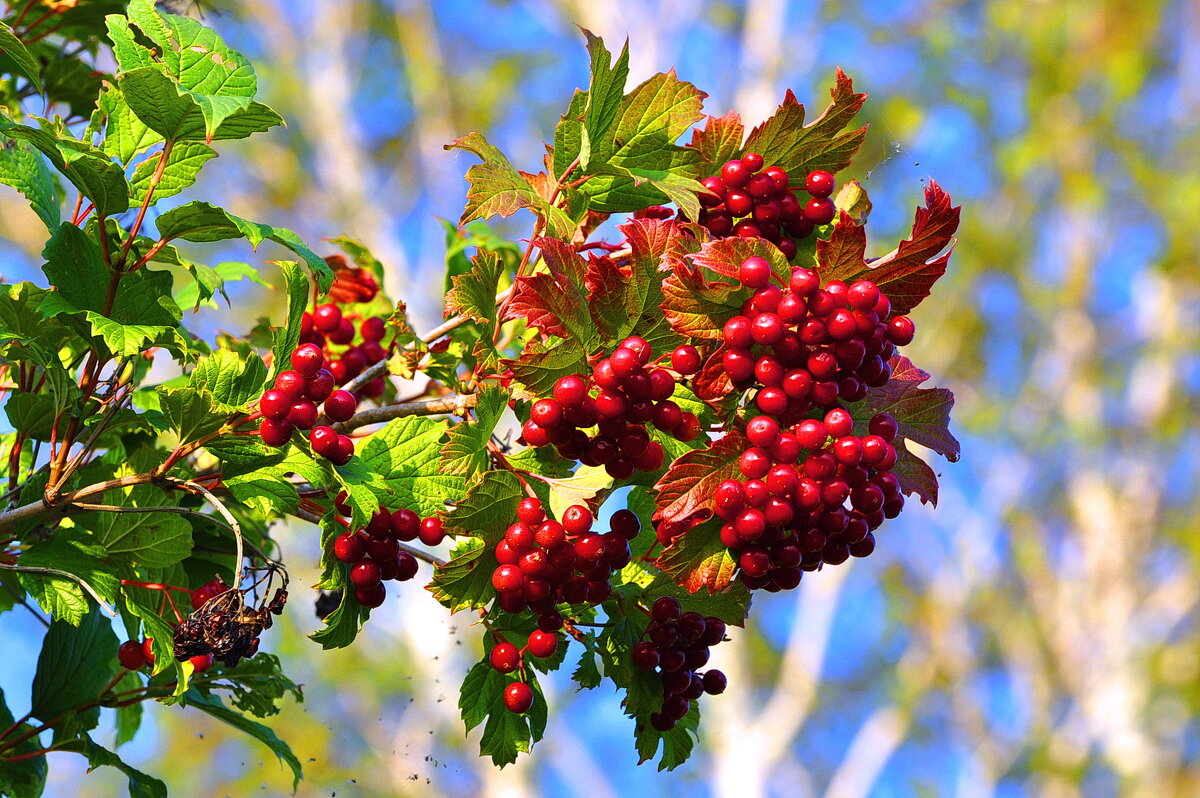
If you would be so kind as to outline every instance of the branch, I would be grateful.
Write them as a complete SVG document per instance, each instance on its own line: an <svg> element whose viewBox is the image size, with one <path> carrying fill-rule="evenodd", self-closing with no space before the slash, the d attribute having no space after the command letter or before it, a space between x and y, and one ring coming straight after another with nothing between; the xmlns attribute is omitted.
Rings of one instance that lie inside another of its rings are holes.
<svg viewBox="0 0 1200 798"><path fill-rule="evenodd" d="M397 418L411 416L423 416L447 414L463 416L468 409L476 405L478 398L477 394L453 394L430 400L400 403L366 410L359 412L349 420L336 426L344 432L372 424L384 422Z"/></svg>

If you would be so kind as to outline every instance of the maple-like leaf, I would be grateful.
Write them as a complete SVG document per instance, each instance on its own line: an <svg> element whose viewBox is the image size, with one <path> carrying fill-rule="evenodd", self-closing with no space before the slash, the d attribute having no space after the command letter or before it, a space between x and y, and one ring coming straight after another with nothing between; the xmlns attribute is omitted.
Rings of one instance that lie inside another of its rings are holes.
<svg viewBox="0 0 1200 798"><path fill-rule="evenodd" d="M588 308L588 291L585 279L587 264L571 245L555 238L539 238L534 243L541 252L547 271L518 277L504 321L523 318L529 326L536 328L544 334L579 341L588 345L594 337L594 327Z"/></svg>
<svg viewBox="0 0 1200 798"><path fill-rule="evenodd" d="M692 519L706 520L714 514L713 494L716 487L726 479L740 478L738 463L741 454L749 445L739 432L731 431L706 448L688 452L674 462L655 486L657 509L653 515L655 521L664 520L670 522Z"/></svg>
<svg viewBox="0 0 1200 798"><path fill-rule="evenodd" d="M503 368L512 369L514 380L514 393L518 398L535 399L549 395L556 381L565 375L586 373L587 365L586 352L578 340L568 339L547 348L542 346L536 341L529 342L518 359L502 361Z"/></svg>
<svg viewBox="0 0 1200 798"><path fill-rule="evenodd" d="M859 279L871 279L891 300L893 314L907 314L929 295L931 287L945 272L951 254L954 236L959 223L960 207L952 205L950 196L932 179L925 191L925 206L917 209L911 235L893 251L869 263L865 262L866 239L864 229L844 213L835 225L828 241L817 241L818 270L823 282L838 279L849 283Z"/></svg>
<svg viewBox="0 0 1200 798"><path fill-rule="evenodd" d="M713 173L721 165L740 154L745 129L738 114L731 111L720 117L708 116L703 128L694 128L692 140L688 146L699 151L707 163L714 165Z"/></svg>
<svg viewBox="0 0 1200 798"><path fill-rule="evenodd" d="M937 476L931 467L922 459L908 450L904 443L896 446L897 461L892 470L899 480L902 492L909 495L917 495L923 503L929 503L936 507L938 499L939 486Z"/></svg>
<svg viewBox="0 0 1200 798"><path fill-rule="evenodd" d="M760 152L767 164L775 164L787 171L793 183L801 183L809 172L819 169L836 172L847 166L865 138L867 126L847 131L843 130L862 107L868 95L854 92L852 81L839 68L836 73L836 85L831 91L832 101L823 114L808 126L804 126L805 110L790 90L774 115L752 131L745 144L744 151Z"/></svg>

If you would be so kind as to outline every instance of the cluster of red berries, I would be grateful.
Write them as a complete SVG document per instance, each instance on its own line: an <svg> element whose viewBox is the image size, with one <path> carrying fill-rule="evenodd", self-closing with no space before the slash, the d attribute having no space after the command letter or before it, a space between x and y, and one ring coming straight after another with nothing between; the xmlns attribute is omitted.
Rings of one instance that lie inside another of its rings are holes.
<svg viewBox="0 0 1200 798"><path fill-rule="evenodd" d="M337 304L327 303L316 306L311 313L306 311L302 316L301 344L312 344L323 350L328 360L328 368L335 380L336 385L343 385L356 377L366 368L386 358L387 353L381 343L386 334L386 322L382 317L373 316L362 319L356 328L351 318L346 316ZM383 394L385 383L384 377L378 377L363 385L358 392L361 397L376 398ZM335 355L330 344L348 347Z"/></svg>
<svg viewBox="0 0 1200 798"><path fill-rule="evenodd" d="M503 539L494 547L498 565L492 575L492 584L498 592L497 604L506 612L516 614L528 609L538 614L539 629L554 632L562 626L562 616L554 609L559 603L599 605L611 595L611 574L627 565L631 556L629 542L640 532L640 522L635 514L627 510L616 511L610 518L610 531L604 534L592 532L593 516L582 504L567 507L560 522L547 517L540 500L527 497L518 504L516 522L507 529Z"/></svg>
<svg viewBox="0 0 1200 798"><path fill-rule="evenodd" d="M662 467L665 454L661 444L652 440L646 428L647 422L682 441L689 441L700 435L701 425L695 414L681 409L671 398L677 383L675 375L662 368L647 369L652 357L651 347L643 338L633 336L624 340L611 355L596 363L589 380L582 375L568 375L559 379L553 389L553 397L535 402L522 430L522 440L529 446L555 445L561 456L592 466L602 465L615 480L628 479L636 470L655 471ZM595 426L597 433L591 437L582 430Z"/></svg>
<svg viewBox="0 0 1200 798"><path fill-rule="evenodd" d="M558 631L562 627L563 619L557 612L550 611L539 618L539 627L528 635L525 645L519 649L516 645L504 639L502 633L497 633L501 640L489 651L489 662L494 669L503 674L508 674L518 670L522 665L523 656L527 653L540 659L552 656L558 649L560 642ZM503 698L506 707L512 712L519 714L526 712L533 704L533 691L527 683L517 680L506 687Z"/></svg>
<svg viewBox="0 0 1200 798"><path fill-rule="evenodd" d="M703 209L698 221L718 238L732 236L763 238L774 243L789 260L797 254L796 240L809 236L816 226L827 224L833 220L836 209L830 196L835 186L833 174L823 170L812 171L807 177L803 189L812 197L804 204L789 187L789 176L785 170L775 165L764 168L764 158L758 153L747 153L739 159L730 160L722 166L719 175L708 177L701 181L707 191L698 197Z"/></svg>
<svg viewBox="0 0 1200 798"><path fill-rule="evenodd" d="M354 590L355 599L365 607L378 608L386 599L386 591L382 583L387 580L408 581L416 575L418 567L417 559L410 553L399 548L399 543L419 540L426 545L436 546L446 538L442 522L438 517L422 518L410 509L404 508L391 511L381 507L363 529L343 531L334 541L334 554L338 560L351 565L349 578ZM335 507L342 516L348 517L352 514L344 491L337 496ZM339 517L342 524L349 527L349 522Z"/></svg>
<svg viewBox="0 0 1200 798"><path fill-rule="evenodd" d="M717 668L698 673L708 662L710 648L725 639L726 623L715 617L703 617L695 612L683 612L679 602L671 596L662 596L655 601L650 612L651 621L644 635L650 639L636 643L631 652L632 662L639 668L655 672L662 680L663 702L659 711L650 715L652 727L661 732L669 731L686 715L692 702L704 694L717 695L725 690L727 683L725 674Z"/></svg>
<svg viewBox="0 0 1200 798"><path fill-rule="evenodd" d="M853 418L844 408L833 408L821 420L808 418L786 431L771 416L755 416L746 424L746 437L751 446L742 453L738 466L744 480L729 479L714 490L716 513L722 519L721 542L736 555L742 581L751 589L786 590L798 586L803 570L815 570L823 564L837 565L852 556L865 557L875 549L874 531L887 518L895 518L905 505L898 478L891 471L896 461L896 451L891 443L897 432L896 420L888 414L878 414L869 421L869 434L860 437L853 434Z"/></svg>
<svg viewBox="0 0 1200 798"><path fill-rule="evenodd" d="M763 258L751 257L739 264L738 278L743 285L755 289L738 314L726 322L721 333L725 344L721 365L736 389L758 388L754 403L762 413L779 418L786 427L804 418L813 407L830 408L840 402L855 402L865 397L868 389L886 384L893 371L889 362L896 349L911 342L916 328L907 316L891 316L891 302L871 280L858 280L852 285L833 279L822 288L816 271L802 267L794 269L784 290L772 283L772 267Z"/></svg>
<svg viewBox="0 0 1200 798"><path fill-rule="evenodd" d="M325 425L314 426L319 416L317 404L323 403L324 414L334 422L348 421L355 414L358 400L351 392L335 388L335 377L325 366L325 354L316 344L304 343L291 354L291 368L278 373L272 389L266 390L259 401L259 409L263 416L260 434L264 443L274 447L281 447L287 444L294 429L309 430L309 439L314 451L338 465L346 464L353 455L354 445L350 438Z"/></svg>
<svg viewBox="0 0 1200 798"><path fill-rule="evenodd" d="M141 641L129 640L119 645L117 654L120 665L129 670L139 670L154 663L155 655L152 649L153 637L148 637ZM215 597L227 591L229 587L218 578L210 581L191 591L190 602L193 610L198 610ZM215 657L210 653L192 656L190 660L195 673L201 673L211 667Z"/></svg>

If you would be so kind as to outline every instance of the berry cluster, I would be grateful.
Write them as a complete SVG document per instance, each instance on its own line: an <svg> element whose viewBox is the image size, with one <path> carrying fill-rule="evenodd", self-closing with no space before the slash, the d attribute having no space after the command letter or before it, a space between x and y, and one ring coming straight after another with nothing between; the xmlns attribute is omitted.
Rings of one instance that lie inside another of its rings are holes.
<svg viewBox="0 0 1200 798"><path fill-rule="evenodd" d="M500 640L489 652L489 662L494 669L503 674L508 674L518 670L523 665L523 658L526 653L538 658L546 658L552 656L558 649L560 642L558 631L562 626L564 619L556 612L544 614L539 620L539 627L528 635L525 645L519 649L512 643L503 638L503 633L497 633ZM504 703L511 712L522 714L532 706L533 698L532 689L524 682L518 681L508 685L504 693Z"/></svg>
<svg viewBox="0 0 1200 798"><path fill-rule="evenodd" d="M834 203L830 196L835 186L833 175L825 170L812 171L806 178L804 189L812 197L803 203L789 187L789 174L776 164L763 169L765 159L758 153L746 153L739 159L730 160L723 165L718 175L705 178L702 183L708 191L698 196L703 209L698 221L717 237L761 237L775 244L790 261L797 253L796 241L810 235L816 226L827 224L833 220L836 211Z"/></svg>
<svg viewBox="0 0 1200 798"><path fill-rule="evenodd" d="M314 451L337 465L345 464L353 456L354 446L350 438L325 425L315 426L319 413L316 404L323 403L324 414L334 422L347 421L355 414L358 400L351 392L335 388L335 377L326 367L325 353L314 343L304 343L291 354L291 369L282 371L277 375L272 389L265 391L259 401L259 409L263 416L260 434L264 443L274 447L281 447L287 444L294 429L309 430L309 439Z"/></svg>
<svg viewBox="0 0 1200 798"><path fill-rule="evenodd" d="M725 639L725 623L716 617L706 618L695 612L684 613L678 601L669 595L655 600L650 613L651 621L644 635L650 639L635 644L631 653L632 662L639 668L655 672L662 679L663 701L660 710L650 716L651 725L660 732L670 731L688 711L691 703L705 693L715 695L724 692L727 682L725 674L716 668L698 673L708 662L710 648Z"/></svg>
<svg viewBox="0 0 1200 798"><path fill-rule="evenodd" d="M640 522L632 512L625 510L614 513L610 519L610 531L603 534L592 532L593 516L583 505L573 505L563 512L561 522L547 517L539 499L527 498L519 502L516 522L507 529L504 537L495 547L495 555L499 564L492 574L492 584L498 592L498 606L505 611L516 614L528 609L539 614L539 627L551 631L561 628L562 618L554 609L557 604L600 604L611 595L611 574L627 565L631 556L629 542L640 532Z"/></svg>
<svg viewBox="0 0 1200 798"><path fill-rule="evenodd" d="M754 403L762 413L777 417L786 427L804 418L813 407L832 408L840 401L853 402L865 398L868 388L882 386L890 379L892 369L889 361L897 347L911 343L916 328L907 316L890 317L891 301L870 280L860 280L851 285L835 279L822 288L816 271L801 267L793 270L786 289L772 283L772 269L765 259L751 256L739 265L738 280L756 291L742 306L742 313L728 320L721 331L725 346L721 365L736 389L758 388Z"/></svg>
<svg viewBox="0 0 1200 798"><path fill-rule="evenodd" d="M624 340L609 357L600 360L595 366L589 380L582 375L568 375L559 379L553 389L553 398L539 400L533 404L529 420L523 426L522 439L529 446L555 445L561 456L592 466L602 465L615 480L628 479L636 470L655 471L662 467L665 454L661 444L652 440L646 428L647 422L682 441L689 441L700 435L701 425L695 414L683 410L671 398L676 388L676 377L664 368L647 369L652 357L651 347L644 339L634 336ZM582 430L597 427L596 435L590 436Z"/></svg>
<svg viewBox="0 0 1200 798"><path fill-rule="evenodd" d="M323 350L336 385L343 385L357 376L366 368L386 358L387 352L381 343L386 334L386 322L381 316L362 318L357 327L336 303L327 303L316 306L311 313L306 311L302 316L301 344L311 344ZM359 396L370 398L382 396L386 384L383 377L378 377L363 385L358 392ZM347 347L336 355L330 344Z"/></svg>
<svg viewBox="0 0 1200 798"><path fill-rule="evenodd" d="M736 555L742 580L748 588L791 589L799 584L803 571L844 562L849 556L866 557L875 547L873 531L887 518L896 518L905 503L898 479L891 471L897 455L891 443L897 432L896 422L889 414L878 414L869 421L869 434L860 437L853 434L853 418L844 408L833 408L821 420L808 418L786 431L770 416L756 416L746 423L746 437L751 446L742 453L738 466L744 480L726 479L713 491L717 514L724 522L720 533L722 543Z"/></svg>
<svg viewBox="0 0 1200 798"><path fill-rule="evenodd" d="M349 578L354 590L354 597L361 605L371 608L378 608L386 599L386 591L382 583L387 580L406 581L414 578L418 569L417 559L409 552L400 549L399 543L419 540L426 545L436 546L446 538L442 522L438 517L422 518L410 509L405 508L389 511L382 507L374 513L366 526L357 530L350 530L348 521L339 516L339 521L348 528L335 539L333 551L338 560L351 565ZM344 491L337 496L334 507L344 517L351 516L351 509L346 503L346 495Z"/></svg>

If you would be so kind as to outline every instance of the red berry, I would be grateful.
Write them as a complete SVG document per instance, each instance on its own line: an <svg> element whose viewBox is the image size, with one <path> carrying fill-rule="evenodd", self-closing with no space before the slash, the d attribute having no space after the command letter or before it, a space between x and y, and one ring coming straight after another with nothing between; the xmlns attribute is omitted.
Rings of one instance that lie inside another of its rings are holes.
<svg viewBox="0 0 1200 798"><path fill-rule="evenodd" d="M719 205L725 200L726 188L724 182L718 177L712 176L700 181L707 191L698 195L698 199L703 207L713 207Z"/></svg>
<svg viewBox="0 0 1200 798"><path fill-rule="evenodd" d="M384 338L386 331L386 325L385 321L382 317L375 316L362 320L360 327L360 333L364 342L379 342Z"/></svg>
<svg viewBox="0 0 1200 798"><path fill-rule="evenodd" d="M559 426L563 419L563 405L555 399L543 399L534 403L531 409L531 420L539 426L545 429L551 429Z"/></svg>
<svg viewBox="0 0 1200 798"><path fill-rule="evenodd" d="M309 433L309 441L315 453L330 459L337 454L337 441L338 433L330 427L322 425L313 428Z"/></svg>
<svg viewBox="0 0 1200 798"><path fill-rule="evenodd" d="M494 588L501 593L519 591L524 583L524 576L519 567L514 564L502 564L495 569L492 576L492 583Z"/></svg>
<svg viewBox="0 0 1200 798"><path fill-rule="evenodd" d="M154 638L152 637L148 637L143 640L142 647L143 656L146 662L150 664L154 663L156 658L152 646Z"/></svg>
<svg viewBox="0 0 1200 798"><path fill-rule="evenodd" d="M287 422L297 429L306 430L311 428L314 424L318 416L316 405L311 400L303 399L292 405L286 418Z"/></svg>
<svg viewBox="0 0 1200 798"><path fill-rule="evenodd" d="M741 263L738 270L738 279L745 286L756 289L764 287L770 282L772 271L768 262L760 257L749 257Z"/></svg>
<svg viewBox="0 0 1200 798"><path fill-rule="evenodd" d="M587 382L579 375L569 375L561 378L557 381L553 389L554 398L564 406L571 407L580 405L587 396Z"/></svg>
<svg viewBox="0 0 1200 798"><path fill-rule="evenodd" d="M677 599L671 596L662 596L655 600L651 610L653 619L660 622L676 620L682 615L682 609Z"/></svg>
<svg viewBox="0 0 1200 798"><path fill-rule="evenodd" d="M833 220L836 210L833 201L827 198L819 198L815 197L804 205L804 214L806 219L815 225L822 225L827 224Z"/></svg>
<svg viewBox="0 0 1200 798"><path fill-rule="evenodd" d="M362 588L370 588L378 585L381 580L380 569L379 564L371 560L361 560L351 568L349 577L351 582L357 587Z"/></svg>
<svg viewBox="0 0 1200 798"><path fill-rule="evenodd" d="M732 188L741 188L747 185L750 181L753 172L740 160L734 159L724 164L720 172L720 176L725 185Z"/></svg>
<svg viewBox="0 0 1200 798"><path fill-rule="evenodd" d="M583 505L572 505L563 512L561 522L563 527L569 535L578 536L590 531L593 521L593 517L590 511Z"/></svg>
<svg viewBox="0 0 1200 798"><path fill-rule="evenodd" d="M345 435L339 434L336 439L336 446L333 453L327 457L334 465L344 465L353 457L354 451L354 443L352 439Z"/></svg>
<svg viewBox="0 0 1200 798"><path fill-rule="evenodd" d="M682 420L682 411L676 403L670 400L666 400L656 405L654 409L654 414L652 422L656 428L665 432L670 432L678 428Z"/></svg>
<svg viewBox="0 0 1200 798"><path fill-rule="evenodd" d="M644 339L638 336L629 336L618 347L622 349L627 349L633 352L636 356L640 365L645 366L649 361L652 356L652 350L648 342Z"/></svg>
<svg viewBox="0 0 1200 798"><path fill-rule="evenodd" d="M339 307L333 304L323 304L316 307L313 312L313 322L314 326L318 331L328 334L337 330L342 320L342 313Z"/></svg>
<svg viewBox="0 0 1200 798"><path fill-rule="evenodd" d="M536 657L543 658L553 655L558 648L559 638L556 633L538 630L529 635L527 646L528 651Z"/></svg>
<svg viewBox="0 0 1200 798"><path fill-rule="evenodd" d="M777 343L782 339L784 331L784 324L777 314L769 312L764 312L755 317L750 326L750 331L753 341L765 345L772 345Z"/></svg>
<svg viewBox="0 0 1200 798"><path fill-rule="evenodd" d="M915 335L915 325L908 316L897 316L888 320L887 325L887 334L890 341L897 346L904 346L911 343Z"/></svg>
<svg viewBox="0 0 1200 798"><path fill-rule="evenodd" d="M532 706L534 699L533 690L523 682L514 682L504 689L503 698L506 708L516 714L523 714Z"/></svg>
<svg viewBox="0 0 1200 798"><path fill-rule="evenodd" d="M757 172L763 167L764 161L763 156L757 153L749 152L741 156L741 163L751 172Z"/></svg>
<svg viewBox="0 0 1200 798"><path fill-rule="evenodd" d="M688 345L683 345L674 350L671 355L671 366L678 373L685 376L693 374L700 370L702 363L700 354L696 347Z"/></svg>
<svg viewBox="0 0 1200 798"><path fill-rule="evenodd" d="M879 289L871 280L859 280L851 285L847 293L847 300L854 309L862 311L871 311L879 301L881 295Z"/></svg>
<svg viewBox="0 0 1200 798"><path fill-rule="evenodd" d="M816 272L807 268L798 268L793 270L789 283L789 286L794 293L802 297L810 297L814 295L820 287L820 281Z"/></svg>
<svg viewBox="0 0 1200 798"><path fill-rule="evenodd" d="M291 409L293 399L289 394L281 390L271 389L263 394L259 402L259 408L265 418L275 421L280 421L286 418Z"/></svg>
<svg viewBox="0 0 1200 798"><path fill-rule="evenodd" d="M332 392L324 403L325 414L332 420L336 422L344 422L352 418L357 408L357 400L351 392L341 389Z"/></svg>
<svg viewBox="0 0 1200 798"><path fill-rule="evenodd" d="M192 664L194 673L201 673L208 669L213 663L214 659L212 654L208 653L192 657L188 660Z"/></svg>
<svg viewBox="0 0 1200 798"><path fill-rule="evenodd" d="M307 385L307 381L299 372L290 369L281 372L275 377L274 386L275 390L284 394L288 400L288 408L293 403L303 398Z"/></svg>
<svg viewBox="0 0 1200 798"><path fill-rule="evenodd" d="M835 180L833 176L830 172L823 170L815 170L807 176L805 185L806 191L815 197L822 198L830 196L835 186Z"/></svg>
<svg viewBox="0 0 1200 798"><path fill-rule="evenodd" d="M503 674L511 673L519 668L520 655L516 646L507 642L501 642L493 647L489 655L489 661L493 668Z"/></svg>
<svg viewBox="0 0 1200 798"><path fill-rule="evenodd" d="M406 542L416 539L419 533L421 519L415 512L406 508L400 508L390 514L389 523L390 531L398 540Z"/></svg>
<svg viewBox="0 0 1200 798"><path fill-rule="evenodd" d="M727 686L727 678L723 672L719 670L714 669L706 671L702 678L704 692L710 695L717 695L723 693Z"/></svg>
<svg viewBox="0 0 1200 798"><path fill-rule="evenodd" d="M428 546L436 546L443 542L445 535L444 527L442 521L436 517L428 517L421 521L419 533L419 538L422 543Z"/></svg>
<svg viewBox="0 0 1200 798"><path fill-rule="evenodd" d="M747 193L743 191L730 191L727 195L725 204L728 211L733 217L738 217L745 216L751 212L754 206L753 198Z"/></svg>
<svg viewBox="0 0 1200 798"><path fill-rule="evenodd" d="M335 387L335 379L333 374L327 369L323 368L318 371L316 376L309 380L304 394L313 401L319 403L325 401L331 394Z"/></svg>
<svg viewBox="0 0 1200 798"><path fill-rule="evenodd" d="M356 601L367 608L376 608L382 605L386 597L386 590L380 582L372 587L357 587L353 590Z"/></svg>
<svg viewBox="0 0 1200 798"><path fill-rule="evenodd" d="M646 670L653 670L657 668L661 660L661 654L652 642L642 641L634 645L631 654L631 660L636 667Z"/></svg>
<svg viewBox="0 0 1200 798"><path fill-rule="evenodd" d="M305 343L293 351L290 360L293 369L306 379L313 378L324 364L324 355L321 348L311 343Z"/></svg>
<svg viewBox="0 0 1200 798"><path fill-rule="evenodd" d="M265 445L276 447L281 447L287 444L290 439L292 430L292 425L286 421L273 421L269 419L264 419L260 429L260 434Z"/></svg>
<svg viewBox="0 0 1200 798"><path fill-rule="evenodd" d="M886 413L880 413L871 418L868 426L870 434L877 436L890 443L895 437L898 431L898 426L894 417Z"/></svg>
<svg viewBox="0 0 1200 798"><path fill-rule="evenodd" d="M118 649L118 660L122 667L131 670L139 670L147 664L147 660L143 652L143 644L132 639L121 644Z"/></svg>
<svg viewBox="0 0 1200 798"><path fill-rule="evenodd" d="M839 438L850 435L853 429L853 418L849 412L843 408L833 408L826 413L823 422L829 434L835 438Z"/></svg>
<svg viewBox="0 0 1200 798"><path fill-rule="evenodd" d="M335 539L334 546L334 555L341 561L347 563L357 563L366 555L366 543L362 536L351 532L344 532Z"/></svg>
<svg viewBox="0 0 1200 798"><path fill-rule="evenodd" d="M517 509L517 517L522 523L531 524L540 524L545 518L545 513L540 500L532 497L526 497L519 502Z"/></svg>
<svg viewBox="0 0 1200 798"><path fill-rule="evenodd" d="M757 447L770 447L775 441L779 433L778 423L772 418L765 416L756 416L747 422L746 435L751 444Z"/></svg>

